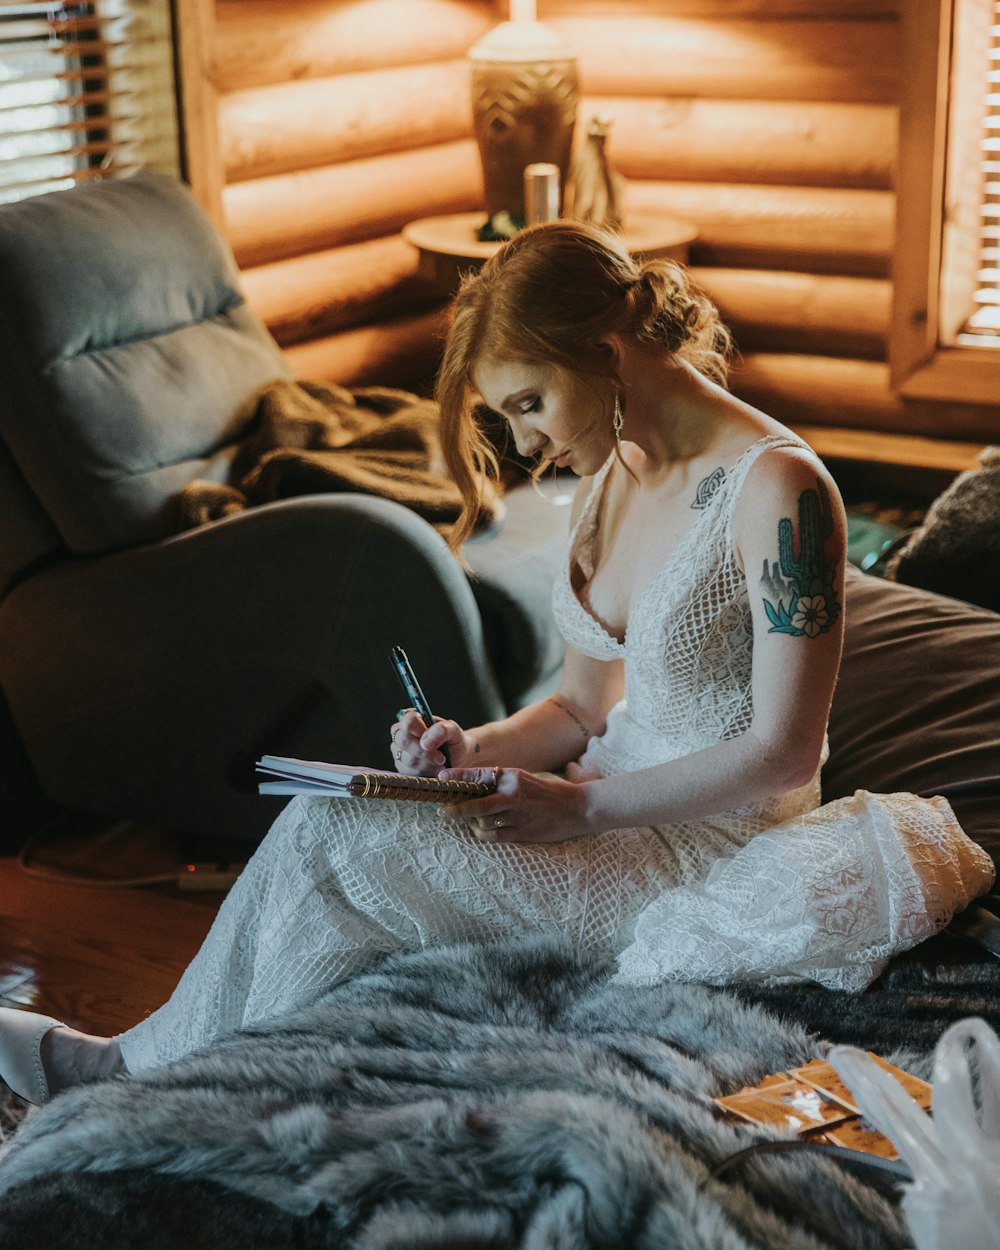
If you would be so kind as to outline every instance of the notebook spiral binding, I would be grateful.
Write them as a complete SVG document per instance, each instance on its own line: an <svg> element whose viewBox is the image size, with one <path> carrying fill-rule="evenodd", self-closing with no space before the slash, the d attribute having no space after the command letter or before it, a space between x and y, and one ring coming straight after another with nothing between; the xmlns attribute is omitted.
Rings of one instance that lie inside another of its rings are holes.
<svg viewBox="0 0 1000 1250"><path fill-rule="evenodd" d="M348 790L353 796L362 798L399 799L422 802L456 802L462 799L487 796L496 790L492 783L480 783L461 780L441 781L437 778L407 777L390 774L367 773L350 783Z"/></svg>

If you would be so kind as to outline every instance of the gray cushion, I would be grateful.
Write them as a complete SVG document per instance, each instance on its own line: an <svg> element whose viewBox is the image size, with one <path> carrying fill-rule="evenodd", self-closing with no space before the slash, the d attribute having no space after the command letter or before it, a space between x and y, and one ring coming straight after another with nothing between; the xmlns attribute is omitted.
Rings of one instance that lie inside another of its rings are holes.
<svg viewBox="0 0 1000 1250"><path fill-rule="evenodd" d="M904 791L948 797L964 830L1000 863L1000 615L944 596L878 579L849 568L845 600L846 635L844 657L830 719L830 759L822 774L824 797L831 800L860 788L878 792Z"/></svg>
<svg viewBox="0 0 1000 1250"><path fill-rule="evenodd" d="M886 576L898 582L948 595L1000 612L1000 446L990 446L981 453L979 466L961 474L934 500L921 525L914 530L887 562Z"/></svg>
<svg viewBox="0 0 1000 1250"><path fill-rule="evenodd" d="M231 254L187 189L173 178L142 172L129 178L92 184L0 207L0 340L5 380L0 390L0 431L25 477L70 549L85 554L155 540L173 529L171 495L195 476L219 476L218 456L244 432L251 409L248 400L259 386L289 371L276 345L245 303Z"/></svg>

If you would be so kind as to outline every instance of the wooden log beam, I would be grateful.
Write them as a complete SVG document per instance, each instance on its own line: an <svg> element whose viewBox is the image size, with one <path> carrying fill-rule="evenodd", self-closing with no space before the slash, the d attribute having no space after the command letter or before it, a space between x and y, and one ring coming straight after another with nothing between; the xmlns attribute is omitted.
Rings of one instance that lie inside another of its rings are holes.
<svg viewBox="0 0 1000 1250"><path fill-rule="evenodd" d="M643 11L623 15L618 5L605 7L604 15L568 15L545 20L578 52L582 90L591 94L744 99L863 102L894 104L898 98L899 33L897 20L800 20L763 13L752 20L739 20L735 14L682 17L646 6Z"/></svg>
<svg viewBox="0 0 1000 1250"><path fill-rule="evenodd" d="M630 181L626 191L626 211L662 213L693 223L700 233L691 251L691 264L740 268L782 268L881 277L889 274L893 241L894 199L892 192L830 188L796 188L753 185L651 181Z"/></svg>
<svg viewBox="0 0 1000 1250"><path fill-rule="evenodd" d="M219 110L220 143L228 182L342 162L368 156L450 142L471 136L472 130L468 63L455 60L290 82L236 92L221 98Z"/></svg>
<svg viewBox="0 0 1000 1250"><path fill-rule="evenodd" d="M398 235L391 236L296 257L245 270L240 277L249 303L282 346L331 335L361 324L385 320L441 301L438 286L419 276L419 253Z"/></svg>
<svg viewBox="0 0 1000 1250"><path fill-rule="evenodd" d="M898 16L904 0L614 0L615 16L628 17L635 16L690 17L728 19L742 17L765 19L777 18L836 19L867 19L878 21ZM537 0L537 13L540 20L547 23L560 18L576 16L606 16L609 8L608 0Z"/></svg>
<svg viewBox="0 0 1000 1250"><path fill-rule="evenodd" d="M888 280L778 271L699 267L691 269L696 281L715 303L734 335L738 350L813 354L884 359L891 312L892 284Z"/></svg>
<svg viewBox="0 0 1000 1250"><path fill-rule="evenodd" d="M785 423L801 423L900 431L907 430L904 407L889 389L888 366L879 362L796 354L760 353L745 354L732 368L730 382L733 392Z"/></svg>
<svg viewBox="0 0 1000 1250"><path fill-rule="evenodd" d="M803 355L757 353L744 356L732 371L731 386L734 393L790 426L815 425L878 430L891 433L933 437L945 429L952 440L990 443L1000 437L1000 409L995 405L972 405L952 403L932 403L903 399L891 391L888 365L880 362Z"/></svg>
<svg viewBox="0 0 1000 1250"><path fill-rule="evenodd" d="M241 268L398 232L406 222L422 216L474 209L482 203L482 181L478 150L472 139L463 141L233 184L224 190L224 206L229 239Z"/></svg>
<svg viewBox="0 0 1000 1250"><path fill-rule="evenodd" d="M413 388L424 384L433 377L439 363L446 323L445 310L441 308L431 312L358 328L287 349L285 355L297 378L333 382L343 385L386 385Z"/></svg>
<svg viewBox="0 0 1000 1250"><path fill-rule="evenodd" d="M863 461L868 464L901 466L909 468L942 470L958 473L975 467L984 444L980 442L970 442L867 430L820 426L797 425L795 431L825 460Z"/></svg>
<svg viewBox="0 0 1000 1250"><path fill-rule="evenodd" d="M865 104L652 99L613 97L585 97L581 102L580 121L601 112L615 119L607 144L612 163L629 178L859 188L890 190L893 185L893 169L898 137L896 108Z"/></svg>
<svg viewBox="0 0 1000 1250"><path fill-rule="evenodd" d="M278 6L271 0L216 0L217 30L213 60L215 84L223 92L264 85L459 57L499 19L497 8L487 0L302 0Z"/></svg>

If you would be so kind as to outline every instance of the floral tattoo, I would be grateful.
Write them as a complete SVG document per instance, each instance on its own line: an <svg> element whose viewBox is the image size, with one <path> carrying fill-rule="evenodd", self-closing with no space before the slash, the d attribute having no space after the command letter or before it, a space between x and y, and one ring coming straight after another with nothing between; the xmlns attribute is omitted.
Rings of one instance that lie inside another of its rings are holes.
<svg viewBox="0 0 1000 1250"><path fill-rule="evenodd" d="M812 638L829 631L839 617L840 610L835 583L838 560L829 558L829 542L834 532L833 517L828 494L822 482L817 479L817 490L805 490L799 497L797 536L791 518L781 518L778 528L779 559L769 564L765 558L761 584L767 596L762 603L771 625L770 631Z"/></svg>

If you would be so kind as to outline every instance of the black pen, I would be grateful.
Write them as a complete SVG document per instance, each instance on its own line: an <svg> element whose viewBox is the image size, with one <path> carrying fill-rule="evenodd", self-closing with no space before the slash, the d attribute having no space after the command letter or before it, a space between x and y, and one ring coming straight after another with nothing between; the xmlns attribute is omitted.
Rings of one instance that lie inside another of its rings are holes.
<svg viewBox="0 0 1000 1250"><path fill-rule="evenodd" d="M390 653L390 660L408 698L428 729L435 725L435 718L417 680L404 650L398 646L393 646ZM450 757L446 745L439 748L444 758L445 767L450 767Z"/></svg>

